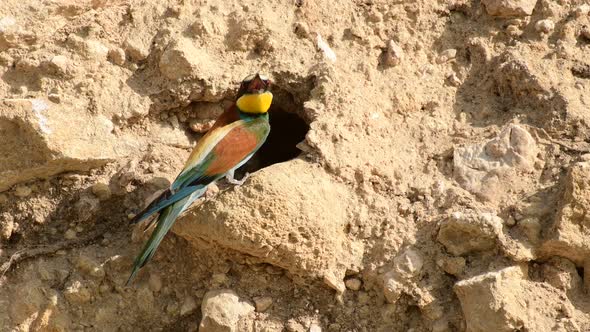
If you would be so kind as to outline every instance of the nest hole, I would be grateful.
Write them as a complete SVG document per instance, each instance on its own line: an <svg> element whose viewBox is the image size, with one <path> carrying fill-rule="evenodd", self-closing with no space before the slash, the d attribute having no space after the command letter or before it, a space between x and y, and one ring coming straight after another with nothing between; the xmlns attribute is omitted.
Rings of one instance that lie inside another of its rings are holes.
<svg viewBox="0 0 590 332"><path fill-rule="evenodd" d="M291 102L287 102L279 96L275 96L275 101L269 111L269 119L271 130L265 142L249 161L240 168L236 170L236 178L242 178L246 172L252 173L270 165L291 160L299 156L302 152L296 145L303 141L306 135L309 130L309 126L303 118L299 116L298 107Z"/></svg>

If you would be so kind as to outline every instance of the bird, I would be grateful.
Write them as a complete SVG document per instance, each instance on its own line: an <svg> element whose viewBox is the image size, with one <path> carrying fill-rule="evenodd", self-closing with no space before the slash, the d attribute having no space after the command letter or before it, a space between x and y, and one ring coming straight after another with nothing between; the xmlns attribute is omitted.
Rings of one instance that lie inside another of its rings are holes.
<svg viewBox="0 0 590 332"><path fill-rule="evenodd" d="M248 176L248 173L240 180L234 179L234 171L248 161L267 139L270 131L270 127L268 111L272 103L273 95L270 91L271 82L267 76L256 73L245 78L240 84L235 101L220 115L211 128L197 143L181 171L169 187L132 219L130 223L138 223L157 213L157 216L149 221L145 227L145 231L155 224L155 229L134 262L133 268L126 284L129 285L143 266L152 258L161 242L180 214L206 192L208 185L224 177L232 184L242 185Z"/></svg>

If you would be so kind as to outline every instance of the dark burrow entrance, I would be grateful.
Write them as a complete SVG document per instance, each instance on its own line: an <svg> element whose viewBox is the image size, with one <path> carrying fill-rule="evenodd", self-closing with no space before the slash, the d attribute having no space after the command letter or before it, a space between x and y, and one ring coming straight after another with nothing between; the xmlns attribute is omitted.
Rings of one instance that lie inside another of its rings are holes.
<svg viewBox="0 0 590 332"><path fill-rule="evenodd" d="M297 105L292 102L293 98L290 94L272 91L276 94L269 112L269 118L271 130L267 139L263 145L254 155L249 161L237 170L235 175L236 179L241 179L246 172L251 173L273 164L287 161L296 158L302 151L295 146L299 143L304 140L310 126L296 113L301 110L302 105Z"/></svg>

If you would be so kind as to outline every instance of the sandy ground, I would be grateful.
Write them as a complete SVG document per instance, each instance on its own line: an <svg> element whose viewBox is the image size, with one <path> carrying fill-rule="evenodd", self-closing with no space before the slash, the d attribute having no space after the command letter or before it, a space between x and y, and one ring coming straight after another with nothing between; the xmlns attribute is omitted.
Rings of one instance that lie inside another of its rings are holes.
<svg viewBox="0 0 590 332"><path fill-rule="evenodd" d="M584 1L515 0L383 1L243 1L3 0L0 6L0 331L590 331L590 259L590 8ZM243 169L253 174L238 188L222 181L181 217L156 254L130 287L124 286L134 258L146 238L141 227L131 227L127 221L176 176L194 144L233 97L240 79L254 72L264 72L273 79L275 99L270 114L273 133L266 147Z"/></svg>

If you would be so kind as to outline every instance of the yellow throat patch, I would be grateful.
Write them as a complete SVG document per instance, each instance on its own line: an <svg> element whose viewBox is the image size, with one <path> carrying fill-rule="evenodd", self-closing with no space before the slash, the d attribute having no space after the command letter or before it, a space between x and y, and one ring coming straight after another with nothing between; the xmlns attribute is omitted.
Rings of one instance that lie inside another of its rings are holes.
<svg viewBox="0 0 590 332"><path fill-rule="evenodd" d="M273 96L271 92L267 91L259 94L245 94L238 98L236 104L239 109L243 112L248 113L266 113L271 105Z"/></svg>

